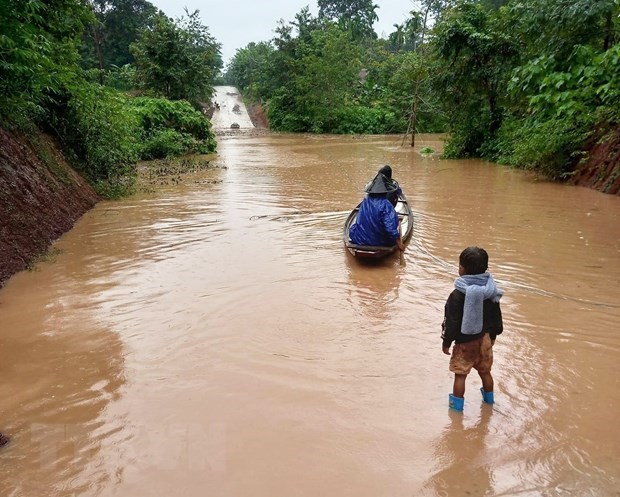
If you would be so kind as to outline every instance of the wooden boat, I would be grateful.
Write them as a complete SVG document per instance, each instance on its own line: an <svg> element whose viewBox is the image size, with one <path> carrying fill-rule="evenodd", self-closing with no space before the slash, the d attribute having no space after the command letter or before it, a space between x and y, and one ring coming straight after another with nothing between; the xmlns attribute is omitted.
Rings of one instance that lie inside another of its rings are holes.
<svg viewBox="0 0 620 497"><path fill-rule="evenodd" d="M344 225L343 234L343 238L345 246L352 255L359 258L373 258L375 259L385 257L393 253L397 250L397 245L389 246L369 246L353 244L349 238L349 230L354 223L357 217L361 203L351 211ZM404 244L411 237L413 230L413 214L410 206L404 194L401 193L398 198L397 203L395 208L398 214L401 225L402 240Z"/></svg>

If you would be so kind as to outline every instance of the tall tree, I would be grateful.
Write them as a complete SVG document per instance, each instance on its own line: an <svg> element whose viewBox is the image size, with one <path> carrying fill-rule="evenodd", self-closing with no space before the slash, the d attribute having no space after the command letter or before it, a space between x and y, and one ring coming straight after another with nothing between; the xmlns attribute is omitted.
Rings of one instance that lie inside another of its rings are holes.
<svg viewBox="0 0 620 497"><path fill-rule="evenodd" d="M226 71L226 80L231 84L240 88L249 98L259 101L265 100L274 92L273 80L270 76L271 61L274 53L274 48L267 42L256 43L252 42L245 47L237 50Z"/></svg>
<svg viewBox="0 0 620 497"><path fill-rule="evenodd" d="M523 43L530 48L529 54L538 55L542 52L548 54L554 54L559 60L568 58L576 45L590 45L600 50L607 50L614 44L620 42L620 3L616 0L524 0L508 6L518 26L517 33L521 34Z"/></svg>
<svg viewBox="0 0 620 497"><path fill-rule="evenodd" d="M360 46L352 41L350 33L339 29L336 25L332 24L313 31L309 41L291 39L273 59L275 64L286 71L286 80L279 84L269 103L269 119L275 128L291 131L331 132L338 124L338 112L349 101L357 82L361 64L360 60L361 52Z"/></svg>
<svg viewBox="0 0 620 497"><path fill-rule="evenodd" d="M222 65L220 46L210 34L207 27L200 22L199 11L187 12L187 18L178 19L176 23L163 16L157 17L153 27L143 31L138 39L130 48L134 56L138 82L142 89L149 90L173 100L185 99L196 104L202 100L210 98L213 92L212 82Z"/></svg>
<svg viewBox="0 0 620 497"><path fill-rule="evenodd" d="M324 18L334 21L352 33L355 39L372 39L376 38L376 34L373 28L373 24L379 19L376 10L380 7L369 0L318 0L319 14L319 18Z"/></svg>
<svg viewBox="0 0 620 497"><path fill-rule="evenodd" d="M389 45L389 49L395 52L397 52L401 50L405 44L406 40L405 30L403 24L392 24L395 29L388 37Z"/></svg>
<svg viewBox="0 0 620 497"><path fill-rule="evenodd" d="M77 63L79 57L77 49L84 25L90 20L90 13L81 0L33 0L26 2L19 0L3 0L0 18L0 115L9 116L22 114L29 110L36 110L44 98L48 98L54 93L60 92L64 86L79 74Z"/></svg>
<svg viewBox="0 0 620 497"><path fill-rule="evenodd" d="M120 67L132 63L134 59L128 47L137 39L141 30L151 27L159 10L147 0L88 0L96 19L85 30L82 48L82 65L87 68L96 67L101 70L106 70L113 66Z"/></svg>
<svg viewBox="0 0 620 497"><path fill-rule="evenodd" d="M484 8L479 4L463 1L455 7L444 12L439 23L435 26L433 43L439 69L436 80L437 88L442 95L444 104L451 118L454 132L452 142L456 149L455 154L464 155L477 155L483 142L496 132L501 124L503 110L501 102L516 52L513 40L491 11ZM462 141L456 146L458 140Z"/></svg>

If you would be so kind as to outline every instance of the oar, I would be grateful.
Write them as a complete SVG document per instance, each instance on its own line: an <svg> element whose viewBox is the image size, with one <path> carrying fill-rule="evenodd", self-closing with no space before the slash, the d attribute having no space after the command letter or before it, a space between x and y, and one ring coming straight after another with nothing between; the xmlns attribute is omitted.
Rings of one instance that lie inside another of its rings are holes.
<svg viewBox="0 0 620 497"><path fill-rule="evenodd" d="M405 263L404 256L404 248L403 246L403 250L398 249L399 251L399 263L402 267ZM399 232L399 236L402 244L402 220L405 218L400 218L398 228Z"/></svg>

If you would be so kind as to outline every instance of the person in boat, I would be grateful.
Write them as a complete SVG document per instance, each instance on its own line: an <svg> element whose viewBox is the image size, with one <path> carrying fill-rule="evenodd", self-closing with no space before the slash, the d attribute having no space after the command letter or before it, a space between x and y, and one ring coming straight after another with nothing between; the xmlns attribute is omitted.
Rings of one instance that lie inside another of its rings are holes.
<svg viewBox="0 0 620 497"><path fill-rule="evenodd" d="M351 242L357 245L376 246L392 246L397 245L400 250L404 250L399 227L399 218L394 205L388 197L395 194L395 188L391 180L382 173L378 173L366 190L367 195L362 202L355 223L350 227L349 236Z"/></svg>
<svg viewBox="0 0 620 497"><path fill-rule="evenodd" d="M399 195L402 194L402 190L399 185L397 181L392 178L392 168L388 165L383 165L379 170L377 174L381 174L385 176L389 181L387 182L393 187L393 191L388 194L388 200L395 206ZM373 178L366 186L364 190L368 193L369 188L373 184L374 180Z"/></svg>

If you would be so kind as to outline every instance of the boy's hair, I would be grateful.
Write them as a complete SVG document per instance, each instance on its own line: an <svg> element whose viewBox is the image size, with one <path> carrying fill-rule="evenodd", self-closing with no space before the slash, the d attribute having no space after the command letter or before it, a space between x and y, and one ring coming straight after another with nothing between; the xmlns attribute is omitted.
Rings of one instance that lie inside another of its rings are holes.
<svg viewBox="0 0 620 497"><path fill-rule="evenodd" d="M470 275L482 274L488 270L488 254L484 249L473 246L467 248L461 252L459 259L459 264L465 269L465 274Z"/></svg>

